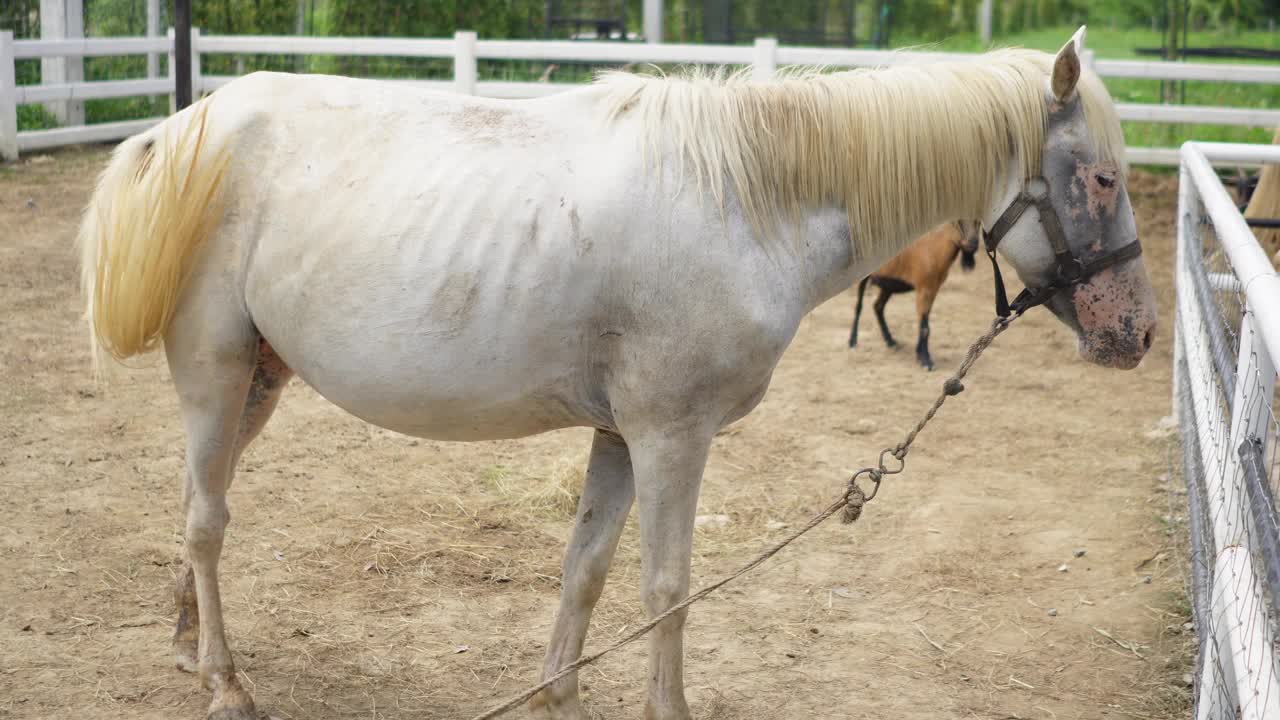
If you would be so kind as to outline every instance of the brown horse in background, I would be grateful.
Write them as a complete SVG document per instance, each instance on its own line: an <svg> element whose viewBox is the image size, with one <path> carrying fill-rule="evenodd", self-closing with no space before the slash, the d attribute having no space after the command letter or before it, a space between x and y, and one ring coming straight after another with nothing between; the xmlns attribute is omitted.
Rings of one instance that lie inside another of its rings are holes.
<svg viewBox="0 0 1280 720"><path fill-rule="evenodd" d="M849 341L849 348L856 348L858 327L865 291L869 281L881 289L874 307L879 327L886 344L892 348L898 345L889 330L884 315L886 304L894 294L915 291L919 326L916 358L925 369L932 371L934 364L928 349L929 315L938 291L948 275L958 253L961 257L961 267L966 273L973 270L980 237L980 222L972 220L962 220L945 223L924 234L875 272L863 278L858 285L856 309Z"/></svg>

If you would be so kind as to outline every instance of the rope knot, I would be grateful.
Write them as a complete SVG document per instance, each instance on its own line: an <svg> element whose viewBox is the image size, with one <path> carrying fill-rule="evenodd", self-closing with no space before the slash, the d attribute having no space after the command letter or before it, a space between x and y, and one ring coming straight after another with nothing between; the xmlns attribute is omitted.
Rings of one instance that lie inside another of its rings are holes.
<svg viewBox="0 0 1280 720"><path fill-rule="evenodd" d="M955 396L963 392L965 388L962 382L957 378L953 377L944 382L944 391L947 396Z"/></svg>
<svg viewBox="0 0 1280 720"><path fill-rule="evenodd" d="M843 524L850 524L858 520L862 513L863 508L866 502L866 497L864 493L852 478L845 496L845 503L841 520Z"/></svg>

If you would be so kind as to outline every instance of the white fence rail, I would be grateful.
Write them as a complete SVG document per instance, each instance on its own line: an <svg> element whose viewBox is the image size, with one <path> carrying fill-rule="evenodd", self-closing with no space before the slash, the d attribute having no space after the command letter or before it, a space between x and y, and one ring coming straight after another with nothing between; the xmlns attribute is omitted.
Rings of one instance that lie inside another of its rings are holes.
<svg viewBox="0 0 1280 720"><path fill-rule="evenodd" d="M198 59L204 54L245 54L379 56L452 59L455 76L453 81L423 81L419 83L489 97L526 98L543 96L570 88L571 84L539 82L498 82L478 80L477 60L536 60L561 62L719 64L751 66L757 76L770 76L779 65L817 64L835 67L864 67L925 60L967 57L971 54L779 46L776 40L764 38L745 46L559 41L479 40L473 32L460 32L446 39L266 36L203 36L193 28L193 93L210 92L231 79L225 76L201 76ZM0 31L0 158L16 158L20 151L48 147L55 143L119 139L110 133L127 131L135 125L114 123L115 130L89 126L43 131L16 132L16 107L25 103L153 95L173 92L172 61L169 79L133 80L18 86L14 83L14 61L33 58L132 55L173 52L172 30L168 38L109 38L14 41L11 33ZM1280 85L1280 66L1091 60L1096 70L1104 77L1221 81ZM1280 110L1121 103L1116 106L1122 119L1149 122L1280 127ZM1175 165L1180 161L1176 148L1131 148L1130 159L1134 163Z"/></svg>
<svg viewBox="0 0 1280 720"><path fill-rule="evenodd" d="M1177 236L1174 403L1181 424L1192 552L1192 603L1200 644L1196 681L1196 720L1280 718L1280 670L1276 655L1280 638L1280 519L1274 499L1280 488L1280 460L1276 445L1276 359L1280 357L1280 278L1216 173L1211 163L1280 163L1280 146L1186 143L1181 150Z"/></svg>

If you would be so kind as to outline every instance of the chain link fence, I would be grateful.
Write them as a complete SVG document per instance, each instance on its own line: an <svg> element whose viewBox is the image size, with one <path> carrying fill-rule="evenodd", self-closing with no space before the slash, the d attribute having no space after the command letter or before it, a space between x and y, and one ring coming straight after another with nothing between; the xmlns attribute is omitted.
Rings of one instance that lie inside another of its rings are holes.
<svg viewBox="0 0 1280 720"><path fill-rule="evenodd" d="M1204 156L1184 147L1179 204L1175 369L1174 389L1180 427L1190 544L1189 590L1199 649L1193 678L1196 719L1280 719L1280 670L1275 662L1280 645L1280 525L1275 498L1280 489L1280 456L1277 452L1276 371L1268 346L1280 339L1268 337L1280 311L1280 302L1262 302L1245 292L1249 283L1274 272L1256 262L1266 258Z"/></svg>

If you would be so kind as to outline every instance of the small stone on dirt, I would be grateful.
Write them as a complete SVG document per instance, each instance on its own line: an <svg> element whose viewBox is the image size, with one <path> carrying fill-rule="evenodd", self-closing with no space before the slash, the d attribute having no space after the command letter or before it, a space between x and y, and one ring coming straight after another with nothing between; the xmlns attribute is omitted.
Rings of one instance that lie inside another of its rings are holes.
<svg viewBox="0 0 1280 720"><path fill-rule="evenodd" d="M836 587L831 590L833 595L843 598L851 598L852 596L850 590L846 587Z"/></svg>
<svg viewBox="0 0 1280 720"><path fill-rule="evenodd" d="M721 514L715 514L711 515L700 515L695 518L695 526L699 528L708 529L720 529L725 527L731 522L731 518L727 515Z"/></svg>
<svg viewBox="0 0 1280 720"><path fill-rule="evenodd" d="M284 557L283 553L277 550L273 550L273 555L274 559L278 561L284 561Z"/></svg>
<svg viewBox="0 0 1280 720"><path fill-rule="evenodd" d="M34 198L29 198L26 202L26 209L34 209L38 206Z"/></svg>
<svg viewBox="0 0 1280 720"><path fill-rule="evenodd" d="M874 432L877 428L876 423L868 419L860 419L850 427L846 428L846 432L851 435L865 435Z"/></svg>
<svg viewBox="0 0 1280 720"><path fill-rule="evenodd" d="M772 530L778 530L787 528L789 524L779 521L775 520L771 520L766 524L767 529Z"/></svg>
<svg viewBox="0 0 1280 720"><path fill-rule="evenodd" d="M1057 568L1058 572L1064 573L1069 571L1069 567L1067 563L1064 562Z"/></svg>
<svg viewBox="0 0 1280 720"><path fill-rule="evenodd" d="M1193 677L1191 673L1185 673L1182 677L1182 681L1187 687L1191 687L1194 683Z"/></svg>
<svg viewBox="0 0 1280 720"><path fill-rule="evenodd" d="M1178 425L1176 419L1170 415L1163 418L1157 423L1153 429L1144 434L1146 438L1154 440L1170 436L1176 431Z"/></svg>
<svg viewBox="0 0 1280 720"><path fill-rule="evenodd" d="M1150 584L1152 581L1152 576L1148 575L1143 577L1143 583L1145 584Z"/></svg>
<svg viewBox="0 0 1280 720"><path fill-rule="evenodd" d="M1194 630L1194 624L1191 622L1187 622L1183 624L1182 629L1186 632L1190 632Z"/></svg>
<svg viewBox="0 0 1280 720"><path fill-rule="evenodd" d="M468 645L460 645L454 647L453 652L454 654L458 654L466 652L470 649Z"/></svg>
<svg viewBox="0 0 1280 720"><path fill-rule="evenodd" d="M1073 557L1079 558L1085 556L1087 551L1085 548L1076 548L1073 552Z"/></svg>
<svg viewBox="0 0 1280 720"><path fill-rule="evenodd" d="M1047 611L1048 616L1052 617L1056 617L1058 614L1058 612L1056 608L1049 608Z"/></svg>

